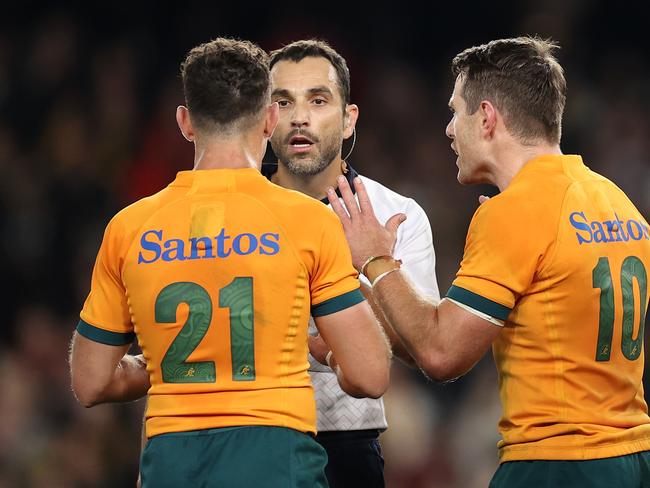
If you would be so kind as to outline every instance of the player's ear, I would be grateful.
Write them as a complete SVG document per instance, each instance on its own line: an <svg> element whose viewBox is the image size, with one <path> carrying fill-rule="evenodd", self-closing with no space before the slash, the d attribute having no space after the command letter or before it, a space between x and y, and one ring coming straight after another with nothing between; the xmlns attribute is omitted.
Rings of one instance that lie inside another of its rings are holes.
<svg viewBox="0 0 650 488"><path fill-rule="evenodd" d="M484 100L480 103L479 108L481 119L481 132L484 136L488 138L492 138L495 129L497 124L498 113L496 109L492 103L488 100Z"/></svg>
<svg viewBox="0 0 650 488"><path fill-rule="evenodd" d="M279 106L276 101L267 107L264 131L264 135L267 139L271 137L277 125L279 118Z"/></svg>
<svg viewBox="0 0 650 488"><path fill-rule="evenodd" d="M350 137L353 134L359 114L359 110L357 104L348 104L345 108L344 120L343 121L343 138L346 139Z"/></svg>
<svg viewBox="0 0 650 488"><path fill-rule="evenodd" d="M185 139L191 142L195 141L195 132L191 120L189 111L187 107L179 105L176 111L176 120L180 130Z"/></svg>

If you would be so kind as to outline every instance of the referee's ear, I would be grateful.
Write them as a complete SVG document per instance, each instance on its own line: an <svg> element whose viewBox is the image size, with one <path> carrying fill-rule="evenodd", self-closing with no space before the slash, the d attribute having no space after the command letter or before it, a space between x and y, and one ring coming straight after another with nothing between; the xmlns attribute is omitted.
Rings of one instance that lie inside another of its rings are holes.
<svg viewBox="0 0 650 488"><path fill-rule="evenodd" d="M343 125L343 139L348 139L353 134L359 114L359 107L355 104L349 104L345 106L345 111Z"/></svg>

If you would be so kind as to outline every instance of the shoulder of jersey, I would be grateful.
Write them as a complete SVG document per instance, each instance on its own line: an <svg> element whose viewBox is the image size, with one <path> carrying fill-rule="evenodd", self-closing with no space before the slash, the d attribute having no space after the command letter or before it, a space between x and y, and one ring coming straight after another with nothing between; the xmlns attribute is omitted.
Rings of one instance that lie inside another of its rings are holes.
<svg viewBox="0 0 650 488"><path fill-rule="evenodd" d="M323 212L327 214L331 213L329 209L322 202L300 192L295 190L291 190L280 186L269 181L268 184L269 192L267 196L268 202L281 207L285 207L292 210L299 209L311 212Z"/></svg>
<svg viewBox="0 0 650 488"><path fill-rule="evenodd" d="M545 220L556 215L563 203L565 194L573 181L560 172L550 177L534 178L527 178L523 180L516 180L502 192L492 197L484 203L478 206L476 214L488 212L492 215L519 215L527 219L540 219Z"/></svg>
<svg viewBox="0 0 650 488"><path fill-rule="evenodd" d="M165 197L169 187L165 187L165 188L154 194L140 199L130 204L118 212L113 219L128 222L130 224L137 225L138 220L145 220L151 216L155 211L166 203Z"/></svg>
<svg viewBox="0 0 650 488"><path fill-rule="evenodd" d="M571 185L582 180L573 178L563 172L560 171L549 174L545 173L540 174L539 177L534 177L535 173L530 173L527 178L517 179L501 194L505 197L510 198L528 197L525 199L536 201L548 202L554 198L562 199ZM595 179L600 176L592 172L586 173L588 179Z"/></svg>

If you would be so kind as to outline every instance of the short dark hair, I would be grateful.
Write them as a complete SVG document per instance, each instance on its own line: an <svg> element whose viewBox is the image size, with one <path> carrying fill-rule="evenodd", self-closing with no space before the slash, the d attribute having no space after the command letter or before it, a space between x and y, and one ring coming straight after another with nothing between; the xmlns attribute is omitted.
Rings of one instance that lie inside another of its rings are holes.
<svg viewBox="0 0 650 488"><path fill-rule="evenodd" d="M255 121L255 117L270 101L270 82L268 62L268 56L265 51L251 42L225 38L218 38L191 49L181 65L181 71L185 100L194 124L199 130L224 132L228 133L234 130L245 130Z"/></svg>
<svg viewBox="0 0 650 488"><path fill-rule="evenodd" d="M321 57L327 59L335 69L337 74L337 82L341 95L344 104L350 104L350 73L345 59L325 41L317 39L311 39L296 41L286 45L279 49L275 50L270 53L270 69L278 62L284 60L289 60L297 63L307 57Z"/></svg>
<svg viewBox="0 0 650 488"><path fill-rule="evenodd" d="M456 76L462 76L464 83L462 95L467 105L468 114L474 113L482 100L489 100L502 112L508 130L526 142L542 139L552 143L559 143L561 134L561 122L566 100L566 83L562 69L552 52L559 47L555 42L534 37L526 36L516 38L495 40L485 44L467 49L455 56L452 62L452 73Z"/></svg>

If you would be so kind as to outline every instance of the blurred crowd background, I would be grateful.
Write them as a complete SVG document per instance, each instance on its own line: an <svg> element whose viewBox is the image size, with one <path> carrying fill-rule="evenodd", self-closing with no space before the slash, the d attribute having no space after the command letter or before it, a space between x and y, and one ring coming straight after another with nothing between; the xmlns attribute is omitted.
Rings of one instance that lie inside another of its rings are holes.
<svg viewBox="0 0 650 488"><path fill-rule="evenodd" d="M360 107L357 145L348 161L360 172L418 201L427 212L433 229L440 292L448 289L462 255L465 234L480 193L493 194L495 189L462 187L456 183L455 157L443 132L450 116L447 103L453 84L448 62L461 49L496 38L529 33L556 39L563 46L558 56L566 71L569 89L562 146L565 153L581 153L589 166L622 186L648 219L650 213L650 60L648 56L647 17L626 3L618 5L586 1L517 1L431 4L426 11L407 2L361 6L353 4L285 5L247 3L175 5L152 2L83 4L76 8L56 3L4 5L0 23L0 270L3 281L3 323L0 327L0 487L71 488L135 487L143 403L102 406L87 410L76 403L70 390L67 361L68 343L87 292L93 263L106 222L120 208L165 186L179 170L192 168L193 147L180 136L173 115L182 98L178 67L189 48L222 34L251 40L270 50L297 39L316 37L328 40L347 59L352 75L352 98ZM488 354L470 374L446 386L431 383L418 373L396 364L386 401L390 427L382 436L388 488L484 488L497 465L497 422L500 412L493 359Z"/></svg>

